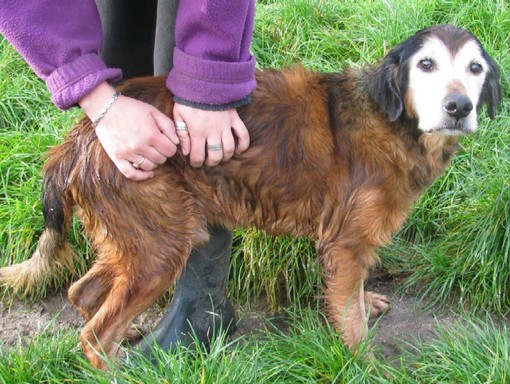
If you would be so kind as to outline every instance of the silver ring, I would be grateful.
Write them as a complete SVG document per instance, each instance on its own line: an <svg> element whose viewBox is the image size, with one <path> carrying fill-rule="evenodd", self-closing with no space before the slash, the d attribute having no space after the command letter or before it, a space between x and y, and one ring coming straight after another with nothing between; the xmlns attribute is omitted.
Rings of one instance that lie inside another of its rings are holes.
<svg viewBox="0 0 510 384"><path fill-rule="evenodd" d="M218 151L222 150L222 144L220 143L218 144L208 144L207 147L208 151Z"/></svg>
<svg viewBox="0 0 510 384"><path fill-rule="evenodd" d="M187 124L183 121L175 121L176 130L179 131L188 131Z"/></svg>
<svg viewBox="0 0 510 384"><path fill-rule="evenodd" d="M145 158L146 157L142 156L141 160L137 161L139 162L132 163L133 167L138 170L139 170L142 164L145 160Z"/></svg>

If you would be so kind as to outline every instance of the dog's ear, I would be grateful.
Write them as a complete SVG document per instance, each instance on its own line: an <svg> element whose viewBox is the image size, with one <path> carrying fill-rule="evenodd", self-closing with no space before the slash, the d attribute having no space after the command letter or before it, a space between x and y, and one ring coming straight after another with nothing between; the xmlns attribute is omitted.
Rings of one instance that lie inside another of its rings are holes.
<svg viewBox="0 0 510 384"><path fill-rule="evenodd" d="M404 108L402 88L399 83L399 72L401 69L398 50L393 50L387 54L380 65L375 70L368 86L368 90L373 99L388 116L390 121L396 121L401 115Z"/></svg>
<svg viewBox="0 0 510 384"><path fill-rule="evenodd" d="M500 74L498 66L495 62L486 52L482 50L484 58L489 66L487 75L483 85L482 93L478 104L477 109L481 109L484 103L487 105L487 113L492 120L495 116L497 108L501 102L502 96L502 89L500 83Z"/></svg>

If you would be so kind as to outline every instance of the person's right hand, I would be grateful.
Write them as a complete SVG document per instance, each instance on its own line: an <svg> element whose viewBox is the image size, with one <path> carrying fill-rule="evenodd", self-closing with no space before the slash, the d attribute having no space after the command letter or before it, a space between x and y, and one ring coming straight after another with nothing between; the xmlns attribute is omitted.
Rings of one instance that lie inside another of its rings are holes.
<svg viewBox="0 0 510 384"><path fill-rule="evenodd" d="M173 111L174 119L176 123L180 122L186 124L187 130L178 132L181 143L181 152L185 155L189 155L190 163L193 167L210 166L214 166L231 159L234 153L239 154L245 151L249 146L250 140L249 133L244 123L240 118L236 109L232 109L216 111L211 111L199 109L175 103ZM211 149L211 145L219 148Z"/></svg>
<svg viewBox="0 0 510 384"><path fill-rule="evenodd" d="M163 164L167 158L173 156L176 152L179 142L173 122L164 114L154 107L143 102L121 95L112 105L95 129L98 138L109 157L125 177L135 180L146 180L154 175L153 171L159 164ZM102 83L91 92L82 98L78 103L91 119L95 119L115 91L108 83ZM139 169L135 168L134 163L140 164Z"/></svg>

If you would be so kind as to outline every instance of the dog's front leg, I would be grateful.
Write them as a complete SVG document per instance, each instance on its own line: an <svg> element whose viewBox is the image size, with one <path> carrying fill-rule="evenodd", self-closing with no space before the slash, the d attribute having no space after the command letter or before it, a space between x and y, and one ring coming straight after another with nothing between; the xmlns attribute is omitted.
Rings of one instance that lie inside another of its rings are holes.
<svg viewBox="0 0 510 384"><path fill-rule="evenodd" d="M323 263L325 281L326 285L325 292L326 309L329 320L333 327L342 333L344 343L351 348L355 348L359 342L365 338L367 333L367 311L365 305L364 281L367 274L367 268L362 264L363 256L358 248L345 245L340 243L319 244L319 255Z"/></svg>

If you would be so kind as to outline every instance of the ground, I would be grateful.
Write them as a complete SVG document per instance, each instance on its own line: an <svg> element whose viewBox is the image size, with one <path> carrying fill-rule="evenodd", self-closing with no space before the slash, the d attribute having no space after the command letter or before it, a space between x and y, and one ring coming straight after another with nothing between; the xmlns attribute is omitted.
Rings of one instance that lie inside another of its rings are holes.
<svg viewBox="0 0 510 384"><path fill-rule="evenodd" d="M401 353L400 348L405 346L407 342L412 343L415 338L424 339L434 337L437 333L438 326L442 324L450 324L455 320L455 315L446 311L435 311L431 309L426 309L413 295L396 293L396 282L383 273L377 273L368 283L369 289L388 296L391 300L390 309L376 321L373 344L379 347L382 353L389 359L397 359ZM0 303L0 344L11 345L24 338L31 337L51 327L75 329L77 333L83 325L83 320L77 310L67 301L65 291L63 291L31 304L16 299L8 309L5 304ZM267 326L269 318L276 318L275 323L285 324L284 314L268 314L256 309L252 309L241 317L234 337L252 333ZM148 331L154 326L162 312L160 307L156 305L148 311L137 320L143 331Z"/></svg>

